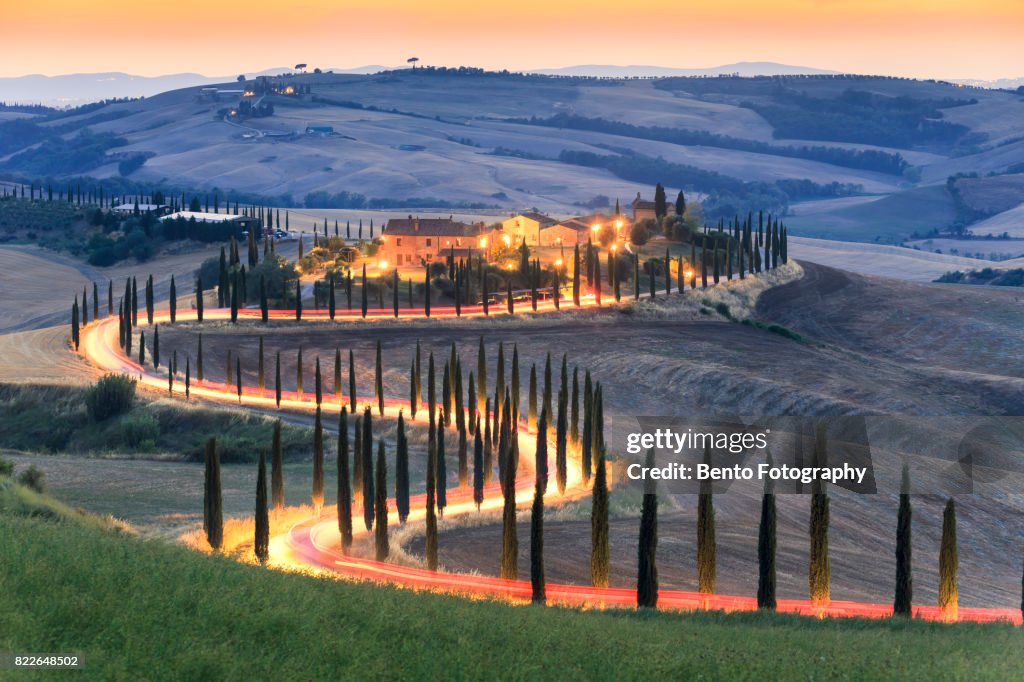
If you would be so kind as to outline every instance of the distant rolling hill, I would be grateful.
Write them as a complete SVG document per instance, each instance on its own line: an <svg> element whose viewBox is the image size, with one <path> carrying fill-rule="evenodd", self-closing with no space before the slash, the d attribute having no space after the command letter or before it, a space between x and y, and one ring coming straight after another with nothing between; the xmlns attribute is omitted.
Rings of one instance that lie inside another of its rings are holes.
<svg viewBox="0 0 1024 682"><path fill-rule="evenodd" d="M84 175L192 189L256 193L286 204L323 208L484 206L509 211L532 207L567 214L619 200L625 205L640 191L649 199L655 181L703 200L710 221L763 207L794 210L793 232L861 241L899 242L914 232L946 227L964 213L946 187L946 177L959 173L1003 174L1024 163L1024 121L1021 95L930 81L816 74L750 78L723 77L635 79L599 79L420 68L367 75L328 73L291 76L277 81L302 95L259 94L242 102L234 79L219 84L231 92L214 99L192 86L133 101L42 117L0 119L0 173L35 177ZM240 104L257 106L273 115L256 118L230 118Z"/></svg>

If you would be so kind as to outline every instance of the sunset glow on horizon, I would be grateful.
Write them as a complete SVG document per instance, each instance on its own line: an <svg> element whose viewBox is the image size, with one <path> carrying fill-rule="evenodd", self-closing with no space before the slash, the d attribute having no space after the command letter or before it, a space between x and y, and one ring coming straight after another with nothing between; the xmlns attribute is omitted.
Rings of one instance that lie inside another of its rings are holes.
<svg viewBox="0 0 1024 682"><path fill-rule="evenodd" d="M767 61L848 72L932 78L1008 78L1024 76L1024 4L1014 0L982 0L972 3L947 0L783 0L770 4L753 0L725 0L688 6L662 0L541 2L534 0L496 5L458 0L413 3L406 0L304 0L296 3L218 2L139 3L133 0L106 0L89 4L70 0L40 0L5 7L0 36L5 51L0 76L118 71L147 75L189 72L223 76L303 63L326 69L370 65L401 66L409 56L419 56L421 65L474 66L492 69L527 70L585 64L644 65L696 69L742 61Z"/></svg>

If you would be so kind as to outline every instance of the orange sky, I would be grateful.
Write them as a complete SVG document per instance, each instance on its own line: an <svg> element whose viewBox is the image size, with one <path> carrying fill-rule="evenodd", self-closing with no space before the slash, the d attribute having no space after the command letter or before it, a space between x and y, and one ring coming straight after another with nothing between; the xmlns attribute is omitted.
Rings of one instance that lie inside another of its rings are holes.
<svg viewBox="0 0 1024 682"><path fill-rule="evenodd" d="M136 0L29 0L6 4L0 16L0 76L118 70L145 75L190 71L219 76L305 62L312 66L345 68L369 64L398 65L414 54L425 64L524 69L583 64L647 64L681 67L701 67L741 61L772 61L852 72L951 78L1024 77L1024 0L708 0L704 3L681 0L521 0L496 4L485 0L283 0L279 2L223 0L143 2Z"/></svg>

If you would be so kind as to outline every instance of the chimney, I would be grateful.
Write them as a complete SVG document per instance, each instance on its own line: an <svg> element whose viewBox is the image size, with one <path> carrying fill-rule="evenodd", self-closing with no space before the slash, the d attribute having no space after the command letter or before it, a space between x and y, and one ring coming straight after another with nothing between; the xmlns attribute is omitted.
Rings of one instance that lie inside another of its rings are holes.
<svg viewBox="0 0 1024 682"><path fill-rule="evenodd" d="M420 220L417 218L413 220L413 228L414 232L419 232L420 224Z"/></svg>

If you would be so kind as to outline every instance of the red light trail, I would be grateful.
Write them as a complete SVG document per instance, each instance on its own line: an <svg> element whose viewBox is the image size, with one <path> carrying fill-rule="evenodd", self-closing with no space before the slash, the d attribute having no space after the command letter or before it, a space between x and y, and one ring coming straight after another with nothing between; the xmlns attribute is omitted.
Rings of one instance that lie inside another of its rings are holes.
<svg viewBox="0 0 1024 682"><path fill-rule="evenodd" d="M328 570L351 578L371 580L411 588L526 602L531 598L531 583L527 580L510 580L497 577L433 571L346 555L340 551L336 515L327 506L323 515L298 522L285 533L271 539L271 556L275 563ZM80 353L102 371L132 374L146 387L156 391L168 392L168 378L151 372L124 354L118 343L118 318L108 317L81 329ZM549 603L583 608L634 607L637 601L635 588L597 588L589 586L547 583L546 592ZM670 590L659 591L658 608L676 610L756 611L756 598ZM886 618L893 615L892 605L832 600L826 607L815 606L808 600L779 599L777 611L812 616ZM254 388L244 386L240 400L235 386L216 382L192 380L189 394L212 401L274 408L276 399ZM1023 623L1019 609L959 607L957 617L959 621ZM589 492L577 467L570 467L565 495L557 494L554 475L550 477L546 499L566 501L584 498ZM449 489L444 518L477 513L470 488ZM519 421L520 464L531 470L536 445L524 422ZM530 506L534 481L533 471L520 472L515 484L520 508ZM291 391L282 393L281 408L314 412L316 405L308 391L308 400ZM498 511L503 504L499 484L487 485L481 511ZM422 522L425 516L425 494L410 497L409 523ZM945 616L937 606L914 606L914 616L928 620L945 620ZM409 401L386 398L384 415L395 419L402 408L408 410ZM368 309L366 320L394 319L394 308ZM330 321L326 310L303 310L302 322ZM431 318L456 318L455 306L433 307ZM223 309L206 310L204 320L230 320L230 311ZM337 311L335 320L356 321L363 319L360 311ZM477 317L485 315L481 305L461 307L461 317ZM420 309L401 308L399 319L421 319L425 317ZM269 317L276 320L295 319L294 310L270 310ZM388 499L389 527L396 527L398 520L394 499ZM239 309L240 319L260 319L259 309ZM174 396L185 397L184 381L176 380L171 391ZM177 311L178 321L196 320L196 311ZM169 311L156 312L153 323L170 323ZM538 302L538 311L555 311L553 300ZM587 307L598 305L591 294L580 302ZM428 423L425 409L411 423ZM363 528L352 529L356 537L367 534ZM358 404L376 404L376 399L361 399ZM353 505L353 519L362 515ZM338 404L337 398L324 404Z"/></svg>

